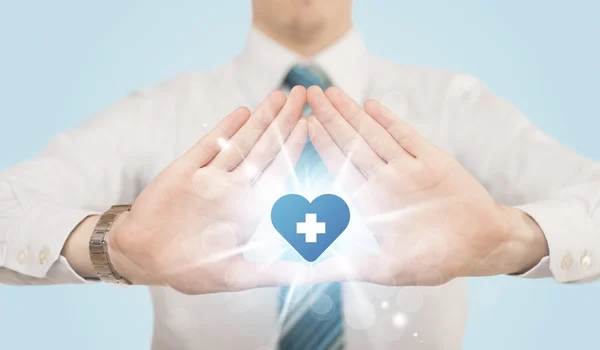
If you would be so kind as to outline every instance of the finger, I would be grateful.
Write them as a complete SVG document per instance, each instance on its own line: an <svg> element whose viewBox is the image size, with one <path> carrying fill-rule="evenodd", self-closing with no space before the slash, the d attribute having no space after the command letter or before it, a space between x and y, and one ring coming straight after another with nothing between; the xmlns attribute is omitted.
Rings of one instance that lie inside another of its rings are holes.
<svg viewBox="0 0 600 350"><path fill-rule="evenodd" d="M305 265L300 263L288 261L279 261L272 263L253 263L257 276L258 287L278 286L289 285L294 283L305 284L308 278L308 274L309 268Z"/></svg>
<svg viewBox="0 0 600 350"><path fill-rule="evenodd" d="M380 157L389 162L409 155L388 132L387 130L378 123L359 105L355 102L345 93L340 88L332 87L326 91L326 95L340 114L362 137L367 143Z"/></svg>
<svg viewBox="0 0 600 350"><path fill-rule="evenodd" d="M334 282L348 282L353 281L362 282L383 283L379 280L375 280L376 272L382 270L389 270L388 263L378 256L359 255L357 256L338 256L322 261L314 266L308 278L309 283L316 284Z"/></svg>
<svg viewBox="0 0 600 350"><path fill-rule="evenodd" d="M255 184L256 193L275 197L282 193L284 189L286 180L291 176L295 176L295 167L305 146L307 137L307 120L304 118L298 121L286 142L273 161L259 177Z"/></svg>
<svg viewBox="0 0 600 350"><path fill-rule="evenodd" d="M420 158L428 157L437 153L438 149L419 134L407 123L398 117L386 107L377 101L373 100L368 100L365 104L365 110L381 125L385 128L400 145L404 149L415 157Z"/></svg>
<svg viewBox="0 0 600 350"><path fill-rule="evenodd" d="M245 107L240 107L234 111L220 122L219 124L203 137L180 158L191 162L198 168L202 167L209 163L219 152L221 149L222 143L230 138L246 123L250 116L249 110Z"/></svg>
<svg viewBox="0 0 600 350"><path fill-rule="evenodd" d="M285 105L279 114L264 133L245 159L233 172L252 173L261 173L279 152L301 116L302 116L302 111L306 103L306 89L301 86L296 86L291 91ZM305 133L304 137L308 136Z"/></svg>
<svg viewBox="0 0 600 350"><path fill-rule="evenodd" d="M366 177L349 160L339 148L320 122L313 116L308 118L308 126L309 136L313 145L327 168L334 178L334 184L340 186L347 194L351 194L361 188L363 184L367 181Z"/></svg>
<svg viewBox="0 0 600 350"><path fill-rule="evenodd" d="M279 261L268 263L256 263L247 261L242 259L236 263L234 268L232 269L227 277L227 285L230 291L241 291L255 288L281 286L288 285L295 283L306 283L308 272L307 266L296 262L286 261Z"/></svg>
<svg viewBox="0 0 600 350"><path fill-rule="evenodd" d="M338 146L348 158L368 176L377 172L380 167L386 165L386 162L373 151L366 142L350 124L341 116L337 110L328 99L323 91L318 86L312 86L308 89L307 96L308 102L315 116L324 127Z"/></svg>
<svg viewBox="0 0 600 350"><path fill-rule="evenodd" d="M392 257L387 253L376 255L357 254L353 255L337 255L314 266L309 276L308 283L314 284L338 281L353 281L374 283L383 285L398 286L432 286L444 284L454 277L442 271L448 271L443 262L431 264L431 253L428 249L429 247L421 247L397 250ZM404 247L415 247L410 244L399 244Z"/></svg>
<svg viewBox="0 0 600 350"><path fill-rule="evenodd" d="M352 255L350 256L337 256L326 260L314 266L308 277L308 283L315 284L334 282L366 282L391 286L431 285L435 284L435 273L427 274L426 278L421 278L426 268L418 270L407 262L408 260L400 262L396 261L392 264L389 259L382 255ZM428 278L430 274L433 278Z"/></svg>
<svg viewBox="0 0 600 350"><path fill-rule="evenodd" d="M249 119L232 138L228 140L228 148L217 154L215 158L211 161L210 165L224 170L229 171L233 169L245 158L264 132L280 112L286 103L286 95L281 91L274 91L262 102L252 114Z"/></svg>

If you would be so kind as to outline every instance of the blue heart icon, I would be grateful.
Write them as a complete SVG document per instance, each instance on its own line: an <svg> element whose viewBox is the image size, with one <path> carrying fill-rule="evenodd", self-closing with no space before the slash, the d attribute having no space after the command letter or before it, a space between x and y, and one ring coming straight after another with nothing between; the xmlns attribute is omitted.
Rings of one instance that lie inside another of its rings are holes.
<svg viewBox="0 0 600 350"><path fill-rule="evenodd" d="M282 197L275 202L271 212L271 220L275 228L306 261L313 262L333 243L348 226L350 218L350 209L343 199L333 194L322 195L310 202L302 196L295 194L290 194Z"/></svg>

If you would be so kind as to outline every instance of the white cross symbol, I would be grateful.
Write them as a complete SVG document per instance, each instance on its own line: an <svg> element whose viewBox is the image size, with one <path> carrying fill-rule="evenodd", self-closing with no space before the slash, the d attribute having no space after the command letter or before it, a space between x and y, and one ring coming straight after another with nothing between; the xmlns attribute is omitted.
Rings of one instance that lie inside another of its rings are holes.
<svg viewBox="0 0 600 350"><path fill-rule="evenodd" d="M305 222L297 222L297 234L305 234L305 243L316 243L318 234L326 234L326 222L317 222L317 218L316 214L312 213L306 213L305 216Z"/></svg>

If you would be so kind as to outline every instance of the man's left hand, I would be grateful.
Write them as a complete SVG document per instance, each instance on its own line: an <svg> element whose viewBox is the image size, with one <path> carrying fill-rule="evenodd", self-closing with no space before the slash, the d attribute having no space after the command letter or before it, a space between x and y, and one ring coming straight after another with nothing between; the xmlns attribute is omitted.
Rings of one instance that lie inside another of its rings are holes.
<svg viewBox="0 0 600 350"><path fill-rule="evenodd" d="M315 116L309 118L309 133L314 146L342 189L350 198L370 230L377 238L381 248L380 255L340 256L327 260L316 266L313 276L316 282L340 280L358 280L390 285L439 285L457 277L522 273L536 265L548 252L546 240L541 230L532 218L518 209L496 203L487 190L456 161L442 150L429 142L411 127L374 99L367 101L363 109L338 88L331 88L325 93L316 86L308 89L308 101Z"/></svg>

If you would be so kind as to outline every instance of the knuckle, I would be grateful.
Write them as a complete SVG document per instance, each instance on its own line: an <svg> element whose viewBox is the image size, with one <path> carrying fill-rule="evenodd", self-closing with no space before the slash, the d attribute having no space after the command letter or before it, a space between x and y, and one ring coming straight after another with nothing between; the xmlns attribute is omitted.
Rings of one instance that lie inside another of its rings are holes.
<svg viewBox="0 0 600 350"><path fill-rule="evenodd" d="M332 108L323 108L322 110L321 108L320 118L323 124L327 124L332 122L336 119L337 115L336 109Z"/></svg>
<svg viewBox="0 0 600 350"><path fill-rule="evenodd" d="M256 123L256 129L263 130L265 130L272 122L275 116L275 112L269 111L269 113L265 115L261 116L258 116L255 121Z"/></svg>
<svg viewBox="0 0 600 350"><path fill-rule="evenodd" d="M349 112L346 116L346 119L350 122L360 122L364 119L365 113L363 109L357 106L352 106L351 110Z"/></svg>
<svg viewBox="0 0 600 350"><path fill-rule="evenodd" d="M274 126L277 127L277 128L276 132L280 134L281 134L281 130L292 130L297 121L299 119L292 116L294 115L282 115ZM281 128L279 128L279 125L281 125Z"/></svg>
<svg viewBox="0 0 600 350"><path fill-rule="evenodd" d="M340 136L340 142L339 140L340 148L344 153L350 156L354 153L358 151L359 151L359 144L360 140L359 137L355 136L346 136L344 137Z"/></svg>
<svg viewBox="0 0 600 350"><path fill-rule="evenodd" d="M414 144L417 136L416 132L413 130L408 130L400 137L399 144L404 148L413 149Z"/></svg>
<svg viewBox="0 0 600 350"><path fill-rule="evenodd" d="M252 145L249 140L243 139L236 141L237 150L242 154L245 155L249 153L252 149Z"/></svg>

